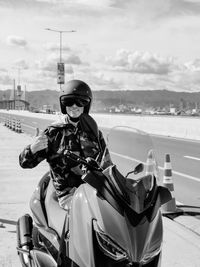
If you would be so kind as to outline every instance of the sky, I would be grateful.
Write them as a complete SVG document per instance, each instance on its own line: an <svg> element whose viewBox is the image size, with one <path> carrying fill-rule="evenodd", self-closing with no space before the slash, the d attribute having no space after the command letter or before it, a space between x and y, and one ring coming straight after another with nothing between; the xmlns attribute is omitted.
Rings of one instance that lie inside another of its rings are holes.
<svg viewBox="0 0 200 267"><path fill-rule="evenodd" d="M92 90L164 90L191 92L200 92L200 0L0 0L0 91L13 88L14 80L17 85L19 84L28 91L45 90L43 89L60 90L57 81L57 64L60 60L60 32L44 30L48 28L57 31L68 31L62 33L62 61L65 65L65 82L72 79L79 79L88 83Z"/></svg>

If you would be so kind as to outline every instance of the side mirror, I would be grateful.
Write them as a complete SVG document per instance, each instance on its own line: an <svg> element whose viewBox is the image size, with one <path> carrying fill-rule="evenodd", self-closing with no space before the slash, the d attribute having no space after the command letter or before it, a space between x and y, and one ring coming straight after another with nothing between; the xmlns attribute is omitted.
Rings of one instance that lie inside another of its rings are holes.
<svg viewBox="0 0 200 267"><path fill-rule="evenodd" d="M135 168L133 172L135 173L133 174L136 174L141 173L144 169L144 164L143 163L139 163Z"/></svg>
<svg viewBox="0 0 200 267"><path fill-rule="evenodd" d="M169 190L166 188L162 186L159 186L158 189L158 193L160 197L161 205L165 204L166 203L172 199L172 196Z"/></svg>
<svg viewBox="0 0 200 267"><path fill-rule="evenodd" d="M129 175L133 173L136 174L141 173L144 169L144 164L143 163L139 163L135 168L133 171L127 173L126 177L127 179Z"/></svg>

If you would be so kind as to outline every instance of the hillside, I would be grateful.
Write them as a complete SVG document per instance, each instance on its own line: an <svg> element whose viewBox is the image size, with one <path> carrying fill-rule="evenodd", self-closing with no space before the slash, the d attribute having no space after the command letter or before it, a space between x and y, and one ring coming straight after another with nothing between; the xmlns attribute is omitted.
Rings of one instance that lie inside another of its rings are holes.
<svg viewBox="0 0 200 267"><path fill-rule="evenodd" d="M195 93L175 92L164 90L156 90L154 91L114 91L116 92L110 91L101 91L95 92L95 99L102 102L106 104L117 103L128 104L133 103L134 105L141 106L145 106L160 107L162 108L166 106L173 105L178 107L180 105L187 106L185 105L191 106L195 106L195 102L200 104L200 92Z"/></svg>
<svg viewBox="0 0 200 267"><path fill-rule="evenodd" d="M193 93L179 92L175 92L164 90L157 90L153 91L93 91L94 99L93 107L99 109L107 107L115 106L119 106L120 104L136 106L137 107L146 107L161 108L166 107L171 105L172 106L186 108L191 108L200 107L200 92ZM26 92L26 99L30 104L30 106L36 108L41 109L43 105L52 105L55 110L59 110L59 103L58 99L59 93L58 91L46 90L42 90L40 91L36 91ZM0 91L0 100L2 100L4 94L4 99L9 99L10 94L11 90L5 91Z"/></svg>

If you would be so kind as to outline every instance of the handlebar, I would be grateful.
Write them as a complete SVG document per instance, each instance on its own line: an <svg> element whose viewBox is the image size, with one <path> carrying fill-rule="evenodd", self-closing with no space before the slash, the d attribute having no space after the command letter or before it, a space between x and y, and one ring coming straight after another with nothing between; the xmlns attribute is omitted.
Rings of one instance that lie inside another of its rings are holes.
<svg viewBox="0 0 200 267"><path fill-rule="evenodd" d="M68 150L65 150L64 152L64 156L65 156L70 159L78 163L78 164L82 164L86 166L87 168L91 170L95 170L100 171L101 169L98 165L98 164L95 160L91 158L91 162L87 161L87 159L83 158Z"/></svg>
<svg viewBox="0 0 200 267"><path fill-rule="evenodd" d="M83 164L87 164L86 160L82 158L74 153L68 150L65 150L64 152L64 156L66 156L66 157L71 159L77 162L78 163Z"/></svg>
<svg viewBox="0 0 200 267"><path fill-rule="evenodd" d="M62 153L54 155L50 157L50 160L54 160L60 158L67 158L76 162L76 163L85 165L89 170L93 170L100 171L102 170L101 167L99 167L98 163L92 158L84 158L78 155L77 155L71 151L67 150L64 150Z"/></svg>

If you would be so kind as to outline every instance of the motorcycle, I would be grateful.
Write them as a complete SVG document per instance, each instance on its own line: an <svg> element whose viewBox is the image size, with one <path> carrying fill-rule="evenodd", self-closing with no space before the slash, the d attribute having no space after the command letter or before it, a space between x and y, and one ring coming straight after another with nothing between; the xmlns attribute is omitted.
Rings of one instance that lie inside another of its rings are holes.
<svg viewBox="0 0 200 267"><path fill-rule="evenodd" d="M151 139L148 134L128 127L113 127L107 135L107 147L110 152L113 164L104 170L93 161L88 161L66 150L63 156L85 166L86 171L82 178L84 182L76 190L69 205L69 211L60 208L53 185L48 172L41 179L30 201L32 215L26 214L19 218L17 225L17 238L18 242L17 249L22 267L64 266L79 267L115 267L119 266L124 267L132 266L139 267L161 267L161 261L163 234L162 214L160 207L171 199L171 195L168 189L159 184L159 172L156 161L156 154ZM126 142L121 142L126 135Z"/></svg>

